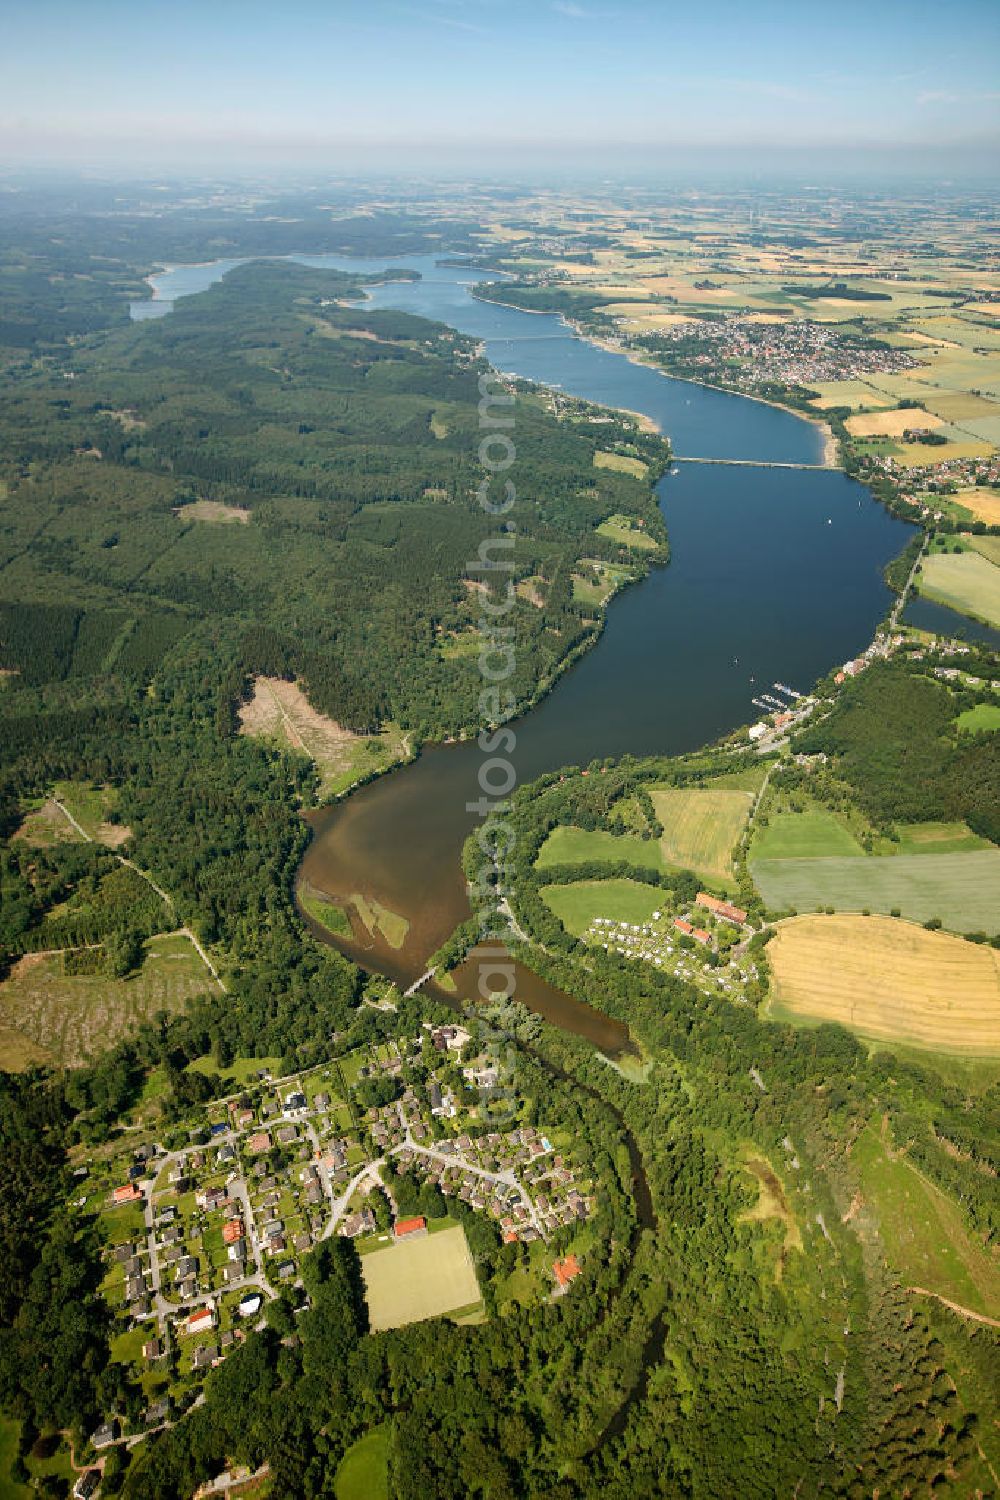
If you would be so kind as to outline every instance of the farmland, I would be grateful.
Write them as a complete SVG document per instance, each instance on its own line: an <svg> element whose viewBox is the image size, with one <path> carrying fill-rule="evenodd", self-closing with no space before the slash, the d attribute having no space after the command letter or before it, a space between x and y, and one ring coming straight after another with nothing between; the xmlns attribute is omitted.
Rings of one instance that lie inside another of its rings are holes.
<svg viewBox="0 0 1000 1500"><path fill-rule="evenodd" d="M986 848L963 853L900 854L890 859L866 856L813 859L781 859L755 860L750 872L767 906L774 912L830 907L845 912L873 911L890 914L897 907L905 917L922 922L935 918L954 932L994 932L1000 903L1000 849Z"/></svg>
<svg viewBox="0 0 1000 1500"><path fill-rule="evenodd" d="M996 626L1000 624L1000 569L977 551L963 551L955 553L936 553L926 558L917 579L919 592L930 598Z"/></svg>
<svg viewBox="0 0 1000 1500"><path fill-rule="evenodd" d="M732 885L731 853L746 820L752 801L752 792L730 787L701 787L697 788L651 788L650 795L657 818L664 827L660 840L628 834L613 834L603 829L587 830L570 825L558 825L544 843L536 861L539 869L599 860L628 863L639 869L653 869L663 873L688 868L719 887Z"/></svg>
<svg viewBox="0 0 1000 1500"><path fill-rule="evenodd" d="M480 1290L462 1226L456 1225L432 1234L424 1234L363 1255L362 1264L371 1328L376 1331L401 1326L471 1306L480 1300Z"/></svg>
<svg viewBox="0 0 1000 1500"><path fill-rule="evenodd" d="M817 808L801 812L779 812L771 814L766 825L757 827L751 849L751 857L755 860L809 859L842 856L862 856L862 847L841 820L824 809Z"/></svg>
<svg viewBox="0 0 1000 1500"><path fill-rule="evenodd" d="M957 1206L871 1128L864 1132L854 1148L853 1159L859 1169L867 1214L872 1215L895 1269L910 1283L990 1318L1000 1317L1000 1278L990 1256L968 1234Z"/></svg>
<svg viewBox="0 0 1000 1500"><path fill-rule="evenodd" d="M629 834L613 834L601 829L587 830L571 825L560 825L552 831L540 850L536 863L538 869L550 868L557 865L572 865L598 860L629 863L639 869L651 869L662 871L668 868L664 861L658 841Z"/></svg>
<svg viewBox="0 0 1000 1500"><path fill-rule="evenodd" d="M664 827L661 846L664 859L671 865L690 869L721 884L729 884L732 880L731 852L741 833L752 803L751 793L735 789L705 787L689 789L652 789L650 793L657 816Z"/></svg>
<svg viewBox="0 0 1000 1500"><path fill-rule="evenodd" d="M144 960L138 973L122 980L99 975L66 974L63 953L29 954L20 959L0 988L0 1066L23 1069L34 1061L73 1066L96 1054L141 1021L151 1019L159 1010L179 1011L192 996L202 993L211 985L210 976L188 937L177 933L153 938L146 943Z"/></svg>
<svg viewBox="0 0 1000 1500"><path fill-rule="evenodd" d="M1000 961L995 950L885 917L802 916L782 923L767 951L774 982L771 1011L775 1018L800 1021L837 1021L869 1039L972 1057L1000 1056Z"/></svg>

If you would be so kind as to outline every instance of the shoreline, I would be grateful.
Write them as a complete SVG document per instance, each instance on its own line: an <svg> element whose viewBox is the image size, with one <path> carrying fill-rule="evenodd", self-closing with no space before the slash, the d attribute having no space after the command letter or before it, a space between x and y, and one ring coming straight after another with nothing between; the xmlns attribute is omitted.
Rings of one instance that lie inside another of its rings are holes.
<svg viewBox="0 0 1000 1500"><path fill-rule="evenodd" d="M592 334L566 319L567 324L577 335L605 351L625 358L635 365L648 369L669 379L695 385L717 393L756 402L787 413L816 428L822 440L821 466L836 472L844 472L843 466L839 461L840 453L838 440L828 422L817 416L811 416L792 406L776 400L729 389L709 381L670 372L635 352L615 345L608 340Z"/></svg>
<svg viewBox="0 0 1000 1500"><path fill-rule="evenodd" d="M820 417L808 415L797 408L776 400L729 389L710 381L672 373L632 350L621 347L583 327L565 314L537 308L527 308L470 292L470 297L477 301L503 307L508 310L532 315L557 317L577 337L608 353L623 357L631 363L670 379L696 385L718 393L756 402L790 414L816 428L822 440L821 467L843 472L838 441L829 423ZM627 408L608 408L620 410L638 420L643 431L671 439L651 417Z"/></svg>

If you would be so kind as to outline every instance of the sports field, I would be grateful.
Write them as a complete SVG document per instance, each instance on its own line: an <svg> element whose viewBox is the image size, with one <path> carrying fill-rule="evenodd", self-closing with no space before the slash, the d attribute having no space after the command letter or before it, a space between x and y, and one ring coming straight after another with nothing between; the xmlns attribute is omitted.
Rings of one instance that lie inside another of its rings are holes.
<svg viewBox="0 0 1000 1500"><path fill-rule="evenodd" d="M926 558L917 580L919 592L930 598L1000 627L1000 569L977 551L964 551L959 553L936 553Z"/></svg>
<svg viewBox="0 0 1000 1500"><path fill-rule="evenodd" d="M463 1229L457 1225L437 1233L421 1235L364 1255L361 1260L371 1327L374 1331L397 1327L468 1307L480 1300L480 1290Z"/></svg>
<svg viewBox="0 0 1000 1500"><path fill-rule="evenodd" d="M776 1019L839 1022L869 1039L972 1057L1000 1057L1000 954L990 947L886 917L828 916L810 915L782 922L766 951L774 982L770 1011Z"/></svg>
<svg viewBox="0 0 1000 1500"><path fill-rule="evenodd" d="M664 859L670 865L688 869L724 884L733 883L731 853L743 829L753 800L750 791L704 788L652 789L650 793L655 810L664 830L660 843Z"/></svg>
<svg viewBox="0 0 1000 1500"><path fill-rule="evenodd" d="M920 923L936 917L952 931L994 933L1000 926L1000 850L993 847L964 853L926 853L883 858L878 857L786 859L757 860L751 863L751 876L770 910L809 912L826 905L843 912L873 911L890 914L897 907L904 916Z"/></svg>
<svg viewBox="0 0 1000 1500"><path fill-rule="evenodd" d="M653 912L663 906L664 892L642 882L626 879L582 881L566 885L549 885L541 889L541 897L569 932L576 936L581 936L598 916L634 923L648 922Z"/></svg>

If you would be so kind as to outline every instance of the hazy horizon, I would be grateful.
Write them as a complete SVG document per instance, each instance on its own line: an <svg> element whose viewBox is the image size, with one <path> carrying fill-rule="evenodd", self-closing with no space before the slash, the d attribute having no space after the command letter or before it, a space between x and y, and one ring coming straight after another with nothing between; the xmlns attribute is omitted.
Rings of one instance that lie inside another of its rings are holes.
<svg viewBox="0 0 1000 1500"><path fill-rule="evenodd" d="M762 0L751 9L729 0L692 12L646 0L610 4L515 0L499 15L482 0L343 0L338 6L295 0L279 13L257 1L218 0L207 12L184 0L166 10L141 12L116 0L85 7L62 0L42 0L0 18L0 163L6 168L63 165L109 171L322 170L595 174L626 171L639 178L680 169L995 177L1000 159L1000 8L986 0L959 0L947 10L893 0L874 6L850 0L828 18L804 14L788 0Z"/></svg>

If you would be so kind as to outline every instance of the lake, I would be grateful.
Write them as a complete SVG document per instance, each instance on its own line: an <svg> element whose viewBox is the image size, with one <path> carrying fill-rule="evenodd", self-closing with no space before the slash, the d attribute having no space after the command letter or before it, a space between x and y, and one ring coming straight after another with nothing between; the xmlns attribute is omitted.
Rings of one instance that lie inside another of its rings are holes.
<svg viewBox="0 0 1000 1500"><path fill-rule="evenodd" d="M857 655L868 643L892 599L881 572L902 549L914 528L889 516L865 488L836 471L681 465L656 488L670 537L671 562L614 599L599 642L515 728L517 779L606 756L680 753L697 747L759 716L750 699L779 680L803 692L833 665ZM476 821L465 805L477 798L481 752L470 743L426 748L419 758L311 816L315 836L303 863L302 878L337 901L367 896L407 918L410 930L398 951L358 926L355 938L335 943L354 960L407 986L424 971L427 959L468 912L460 861L461 846ZM823 435L811 423L768 405L671 378L576 337L562 320L475 300L469 290L482 275L415 255L399 263L421 272L422 280L374 286L370 305L400 309L442 321L485 342L487 357L496 367L601 404L643 413L655 421L682 456L819 464ZM547 1017L614 1053L628 1041L625 1029L519 969L517 997ZM238 262L173 269L151 279L159 301L138 306L168 311L173 298L203 290ZM303 255L301 264L366 272L384 269L387 261ZM475 964L457 972L459 995L475 997Z"/></svg>

